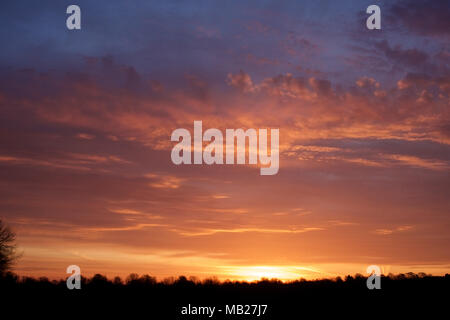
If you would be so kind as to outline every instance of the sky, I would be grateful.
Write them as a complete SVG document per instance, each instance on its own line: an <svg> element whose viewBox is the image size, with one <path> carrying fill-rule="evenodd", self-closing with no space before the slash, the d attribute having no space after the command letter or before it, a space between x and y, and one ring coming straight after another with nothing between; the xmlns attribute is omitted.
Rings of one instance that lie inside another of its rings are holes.
<svg viewBox="0 0 450 320"><path fill-rule="evenodd" d="M450 271L450 98L450 7L447 1L177 1L2 1L0 3L0 217L16 231L20 257L14 269L18 274L63 279L68 265L79 265L84 276L101 273L110 277L134 272L163 278L177 275L252 280L264 277L285 279L332 277L365 272L369 265L379 265L384 273L415 272L442 274ZM261 176L256 165L174 165L170 156L175 143L169 137L176 128L193 129L193 121L201 119L204 128L278 128L280 132L280 166L277 175ZM381 7L381 30L367 30L365 9L373 3ZM66 29L66 7L72 3L81 7L81 30Z"/></svg>

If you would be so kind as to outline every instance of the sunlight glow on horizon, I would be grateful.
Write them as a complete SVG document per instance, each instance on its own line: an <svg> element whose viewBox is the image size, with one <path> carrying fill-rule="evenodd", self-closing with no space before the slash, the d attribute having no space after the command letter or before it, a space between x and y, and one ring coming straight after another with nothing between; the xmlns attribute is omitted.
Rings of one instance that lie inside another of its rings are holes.
<svg viewBox="0 0 450 320"><path fill-rule="evenodd" d="M313 274L319 275L324 273L320 271L310 267L284 266L227 266L223 268L225 274L229 274L234 279L248 281L257 281L263 279L275 279L283 281L287 281L299 279L306 278L310 279Z"/></svg>

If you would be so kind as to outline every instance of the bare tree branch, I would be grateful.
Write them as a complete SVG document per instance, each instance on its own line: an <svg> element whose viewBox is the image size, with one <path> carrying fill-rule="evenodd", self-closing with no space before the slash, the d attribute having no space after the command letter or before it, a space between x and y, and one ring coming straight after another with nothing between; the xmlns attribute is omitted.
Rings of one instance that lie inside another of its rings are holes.
<svg viewBox="0 0 450 320"><path fill-rule="evenodd" d="M16 259L16 247L15 242L16 236L14 232L0 220L0 274L4 273L9 271L12 265Z"/></svg>

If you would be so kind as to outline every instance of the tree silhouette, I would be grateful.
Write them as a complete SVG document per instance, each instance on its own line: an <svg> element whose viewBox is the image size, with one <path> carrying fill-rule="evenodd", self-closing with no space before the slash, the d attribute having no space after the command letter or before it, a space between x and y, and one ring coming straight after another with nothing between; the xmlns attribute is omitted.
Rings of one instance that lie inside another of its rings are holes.
<svg viewBox="0 0 450 320"><path fill-rule="evenodd" d="M0 275L5 273L10 270L11 266L16 258L16 253L15 255L16 249L15 240L16 236L14 232L0 220Z"/></svg>

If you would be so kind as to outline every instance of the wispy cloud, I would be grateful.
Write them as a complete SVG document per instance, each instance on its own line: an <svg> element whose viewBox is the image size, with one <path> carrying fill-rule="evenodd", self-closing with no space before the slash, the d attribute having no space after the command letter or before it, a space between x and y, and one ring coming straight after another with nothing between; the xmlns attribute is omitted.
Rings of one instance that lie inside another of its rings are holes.
<svg viewBox="0 0 450 320"><path fill-rule="evenodd" d="M267 233L284 234L282 233L291 234L303 233L307 232L326 230L321 227L303 227L305 228L291 229L281 229L259 228L246 228L224 229L202 229L198 231L187 231L179 230L175 229L174 231L184 236L204 236L213 235L219 233Z"/></svg>
<svg viewBox="0 0 450 320"><path fill-rule="evenodd" d="M403 232L411 230L415 227L414 226L408 225L403 225L405 226L400 226L392 229L390 228L386 228L376 229L374 232L379 235L390 235L394 233Z"/></svg>

